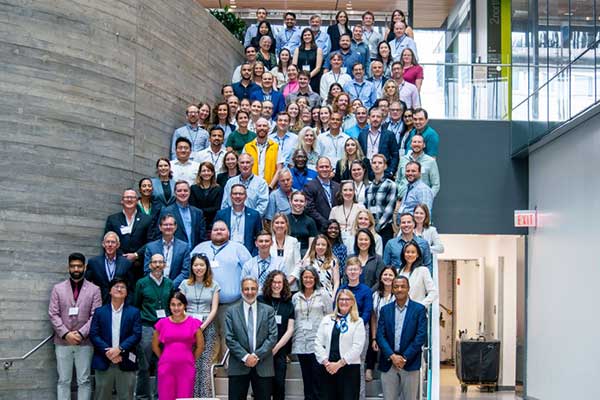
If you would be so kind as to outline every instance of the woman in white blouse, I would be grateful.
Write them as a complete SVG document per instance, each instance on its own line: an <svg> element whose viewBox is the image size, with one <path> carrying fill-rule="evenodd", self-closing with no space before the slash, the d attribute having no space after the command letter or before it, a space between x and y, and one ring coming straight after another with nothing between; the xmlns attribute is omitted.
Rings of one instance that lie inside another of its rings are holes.
<svg viewBox="0 0 600 400"><path fill-rule="evenodd" d="M320 373L321 381L318 389L319 399L332 400L358 400L360 388L360 372L361 356L365 343L365 332L364 323L358 314L358 309L354 295L349 289L341 289L337 295L335 309L333 313L324 317L319 326L314 345L314 351L317 361L320 365Z"/></svg>
<svg viewBox="0 0 600 400"><path fill-rule="evenodd" d="M444 252L444 247L436 228L430 225L430 213L427 204L418 204L414 209L414 213L413 213L416 224L414 231L414 233L427 241L430 247L432 254L440 254Z"/></svg>
<svg viewBox="0 0 600 400"><path fill-rule="evenodd" d="M366 210L363 204L357 203L355 193L354 183L349 180L345 181L342 181L338 195L338 202L341 204L332 208L330 213L329 218L337 221L340 226L342 240L347 249L352 249L354 245L354 234L353 230L358 213L362 210Z"/></svg>
<svg viewBox="0 0 600 400"><path fill-rule="evenodd" d="M282 213L277 213L273 216L272 225L273 234L272 236L273 242L270 251L271 257L279 256L283 258L284 272L289 282L293 284L291 290L294 292L298 290L294 279L292 273L297 264L301 261L300 250L300 243L296 238L289 235L289 221L286 215Z"/></svg>
<svg viewBox="0 0 600 400"><path fill-rule="evenodd" d="M401 255L401 265L399 269L398 275L407 277L409 279L410 287L409 295L410 299L420 303L427 307L438 297L438 291L433 281L428 267L422 264L422 253L417 243L413 239L404 246Z"/></svg>

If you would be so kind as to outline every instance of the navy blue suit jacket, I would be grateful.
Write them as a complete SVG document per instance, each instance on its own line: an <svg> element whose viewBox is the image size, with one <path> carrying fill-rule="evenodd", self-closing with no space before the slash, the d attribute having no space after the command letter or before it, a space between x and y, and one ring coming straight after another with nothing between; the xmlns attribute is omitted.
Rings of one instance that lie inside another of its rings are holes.
<svg viewBox="0 0 600 400"><path fill-rule="evenodd" d="M183 280L188 279L190 272L190 250L187 243L174 237L174 240L172 250L173 254L168 278L173 281L173 286L177 289ZM149 265L152 255L157 254L162 254L164 257L162 238L161 239L148 243L146 246L144 261L144 274L147 275L150 271Z"/></svg>
<svg viewBox="0 0 600 400"><path fill-rule="evenodd" d="M104 371L108 369L112 363L105 355L106 349L112 347L112 306L110 303L96 309L93 316L89 336L94 348L94 354L92 360L92 368ZM124 305L122 312L120 329L119 334L119 346L122 350L121 354L122 362L118 364L119 368L124 371L135 371L138 367L137 362L137 357L133 357L136 361L132 362L130 357L130 353L135 354L136 346L140 342L142 329L140 313L138 309L132 306Z"/></svg>
<svg viewBox="0 0 600 400"><path fill-rule="evenodd" d="M256 210L246 207L245 206L244 235L244 245L252 255L255 255L257 251L255 244L255 238L262 228L262 221L260 215ZM218 211L215 217L215 221L221 220L225 222L231 233L231 214L232 206Z"/></svg>
<svg viewBox="0 0 600 400"><path fill-rule="evenodd" d="M271 96L271 100L270 100L273 104L273 110L272 117L274 120L279 112L285 111L286 106L284 97L281 92L272 89ZM257 100L264 101L264 94L262 90L255 90L250 96L250 101Z"/></svg>
<svg viewBox="0 0 600 400"><path fill-rule="evenodd" d="M93 257L88 260L85 277L88 280L100 288L101 291L102 303L105 304L110 301L109 290L108 288L110 281L106 272L105 263L105 254L101 254L100 256ZM127 281L128 291L128 298L133 299L134 280L133 267L131 262L122 256L118 255L116 259L116 267L114 277L119 277L123 278Z"/></svg>
<svg viewBox="0 0 600 400"><path fill-rule="evenodd" d="M410 371L419 370L421 365L421 349L427 339L427 319L425 307L421 304L412 300L409 300L404 320L400 341L399 352L394 352L395 342L395 319L396 301L390 303L381 308L378 324L376 339L380 350L380 355L379 368L382 372L386 372L391 368L392 364L388 357L395 353L401 355L407 360L403 370Z"/></svg>
<svg viewBox="0 0 600 400"><path fill-rule="evenodd" d="M387 160L387 167L385 171L385 177L391 179L395 173L396 173L399 161L399 153L398 144L393 133L385 129L381 128L381 134L377 153L384 155ZM365 128L359 133L358 140L360 145L365 155L367 154L368 144L367 142L369 129Z"/></svg>
<svg viewBox="0 0 600 400"><path fill-rule="evenodd" d="M177 228L175 232L175 238L188 243L190 250L203 241L205 237L205 225L204 216L202 210L189 205L191 218L191 226L192 230L191 234L192 238L188 238L179 209L176 203L162 209L158 222L159 223L163 216L170 214L175 217Z"/></svg>
<svg viewBox="0 0 600 400"><path fill-rule="evenodd" d="M122 211L111 215L107 218L104 233L111 231L115 232L119 236L120 242L119 251L125 254L137 252L141 256L143 253L143 247L145 244L153 239L154 233L151 217L140 212L137 212L134 221L131 233L123 235L121 232L121 227L127 225L126 218Z"/></svg>

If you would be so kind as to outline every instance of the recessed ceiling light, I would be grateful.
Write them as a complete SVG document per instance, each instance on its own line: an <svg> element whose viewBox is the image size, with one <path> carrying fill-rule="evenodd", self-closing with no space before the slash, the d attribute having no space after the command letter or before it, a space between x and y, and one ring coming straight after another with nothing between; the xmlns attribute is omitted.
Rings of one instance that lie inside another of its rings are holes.
<svg viewBox="0 0 600 400"><path fill-rule="evenodd" d="M562 15L567 16L572 16L575 14L572 12L566 12Z"/></svg>

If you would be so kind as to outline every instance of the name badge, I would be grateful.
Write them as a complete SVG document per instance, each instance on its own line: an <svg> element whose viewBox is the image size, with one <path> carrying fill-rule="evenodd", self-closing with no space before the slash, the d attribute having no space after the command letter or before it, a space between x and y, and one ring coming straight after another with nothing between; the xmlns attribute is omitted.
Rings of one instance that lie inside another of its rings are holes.
<svg viewBox="0 0 600 400"><path fill-rule="evenodd" d="M68 315L71 316L77 316L79 312L79 308L77 307L70 307L68 311Z"/></svg>
<svg viewBox="0 0 600 400"><path fill-rule="evenodd" d="M303 65L302 68L303 72L304 71L310 72L311 70L310 65Z"/></svg>
<svg viewBox="0 0 600 400"><path fill-rule="evenodd" d="M165 310L161 309L157 310L156 309L156 314L158 318L164 318L166 317L166 313Z"/></svg>
<svg viewBox="0 0 600 400"><path fill-rule="evenodd" d="M341 72L342 74L346 74L347 72L347 67L341 67Z"/></svg>
<svg viewBox="0 0 600 400"><path fill-rule="evenodd" d="M120 229L121 234L125 235L127 234L131 234L132 228L132 226L121 226Z"/></svg>
<svg viewBox="0 0 600 400"><path fill-rule="evenodd" d="M312 330L312 325L311 321L305 320L301 321L300 320L299 328L303 330Z"/></svg>
<svg viewBox="0 0 600 400"><path fill-rule="evenodd" d="M216 260L212 260L211 263L211 268L219 268L220 265L218 261Z"/></svg>
<svg viewBox="0 0 600 400"><path fill-rule="evenodd" d="M135 363L137 358L135 354L130 352L128 356L128 358L131 362Z"/></svg>
<svg viewBox="0 0 600 400"><path fill-rule="evenodd" d="M280 315L275 315L275 319L277 324L281 324L282 322L282 316Z"/></svg>

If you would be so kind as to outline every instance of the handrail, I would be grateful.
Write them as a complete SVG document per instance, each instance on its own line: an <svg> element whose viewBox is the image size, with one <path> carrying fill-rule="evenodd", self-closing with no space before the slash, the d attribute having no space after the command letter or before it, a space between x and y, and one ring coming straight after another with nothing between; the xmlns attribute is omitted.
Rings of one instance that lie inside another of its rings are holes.
<svg viewBox="0 0 600 400"><path fill-rule="evenodd" d="M53 338L54 334L53 334L47 337L32 349L28 352L22 356L18 357L0 358L0 362L4 363L3 364L4 370L8 370L12 366L14 361L22 361L26 359L34 353Z"/></svg>
<svg viewBox="0 0 600 400"><path fill-rule="evenodd" d="M215 399L216 397L215 379L214 370L217 368L221 368L225 366L227 362L230 352L228 348L220 362L221 363L212 364L211 367L211 374L210 372L211 382L212 395Z"/></svg>
<svg viewBox="0 0 600 400"><path fill-rule="evenodd" d="M495 67L512 67L512 64L494 63L459 63L437 62L439 63L431 62L420 62L419 65L424 66L457 66L459 67L464 66L468 67L472 66Z"/></svg>

